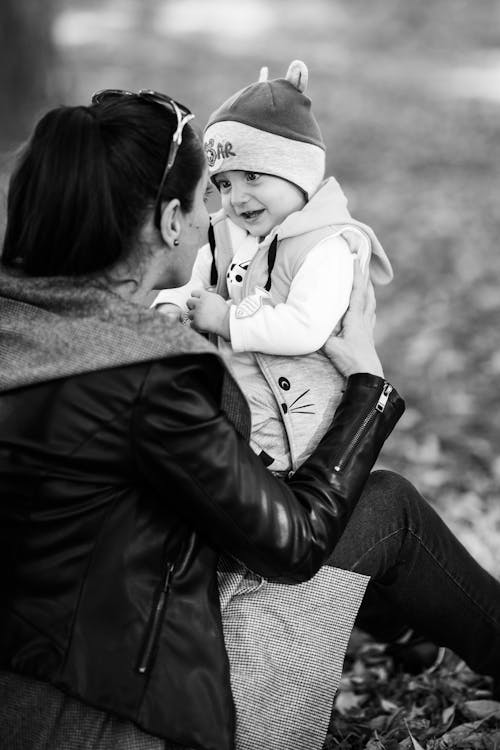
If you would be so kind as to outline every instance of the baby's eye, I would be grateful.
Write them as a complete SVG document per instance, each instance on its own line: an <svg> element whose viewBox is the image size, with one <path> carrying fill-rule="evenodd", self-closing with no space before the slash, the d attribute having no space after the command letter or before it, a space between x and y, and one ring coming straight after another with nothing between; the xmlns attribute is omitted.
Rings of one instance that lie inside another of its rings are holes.
<svg viewBox="0 0 500 750"><path fill-rule="evenodd" d="M217 180L216 184L219 190L224 191L228 191L231 187L231 183L229 180L225 179L220 179L222 180Z"/></svg>
<svg viewBox="0 0 500 750"><path fill-rule="evenodd" d="M247 171L246 176L247 181L252 182L256 180L260 177L260 173L252 172L248 172Z"/></svg>

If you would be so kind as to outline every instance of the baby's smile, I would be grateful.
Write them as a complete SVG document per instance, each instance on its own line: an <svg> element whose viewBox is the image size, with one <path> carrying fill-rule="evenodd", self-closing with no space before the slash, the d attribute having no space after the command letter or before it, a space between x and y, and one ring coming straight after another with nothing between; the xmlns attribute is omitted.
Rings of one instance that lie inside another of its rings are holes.
<svg viewBox="0 0 500 750"><path fill-rule="evenodd" d="M259 209L255 210L242 212L238 215L247 221L252 221L250 220L256 219L263 213L265 209Z"/></svg>

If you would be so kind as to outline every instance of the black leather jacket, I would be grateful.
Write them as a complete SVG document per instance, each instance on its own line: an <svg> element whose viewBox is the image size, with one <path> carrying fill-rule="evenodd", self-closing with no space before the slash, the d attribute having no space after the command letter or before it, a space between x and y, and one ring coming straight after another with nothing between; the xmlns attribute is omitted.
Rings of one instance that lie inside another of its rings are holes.
<svg viewBox="0 0 500 750"><path fill-rule="evenodd" d="M230 750L234 740L234 712L218 602L216 570L219 549L228 552L262 575L293 583L310 578L330 554L347 521L380 448L405 407L394 389L386 399L383 379L364 374L351 377L332 426L314 454L286 484L270 474L220 410L223 369L213 354L185 355L62 379L1 394L0 404L0 667L52 683L90 704L132 720L148 732L183 745L211 750Z"/></svg>

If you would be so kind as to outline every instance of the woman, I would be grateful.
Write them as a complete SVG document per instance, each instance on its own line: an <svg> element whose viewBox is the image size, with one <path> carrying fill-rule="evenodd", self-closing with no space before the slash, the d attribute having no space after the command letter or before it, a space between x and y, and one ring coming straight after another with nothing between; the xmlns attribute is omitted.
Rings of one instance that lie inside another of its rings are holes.
<svg viewBox="0 0 500 750"><path fill-rule="evenodd" d="M271 476L247 446L248 422L245 404L214 349L194 332L143 306L152 287L180 285L187 280L195 252L207 233L208 219L203 200L207 178L202 148L186 109L162 94L106 92L89 107L57 108L40 120L11 180L0 284L0 489L0 577L3 594L0 607L1 745L10 748L193 747L220 750L233 747L234 716L217 590L216 567L220 551L234 556L258 574L292 583L309 579L325 561L377 576L377 594L402 607L403 620L428 625L428 604L436 589L449 587L447 570L418 556L434 542L431 525L464 578L470 576L480 599L493 598L481 648L469 646L470 632L458 643L466 659L492 673L488 658L500 661L500 587L470 560L409 485L392 474L374 473L360 502L359 495L379 451L404 407L394 389L381 410L376 410L386 384L369 336L361 323L364 296L358 284L342 340L330 341L330 355L349 381L335 420L314 454L286 484ZM400 529L423 522L421 539ZM387 546L386 525L401 522ZM436 620L449 612L436 597ZM414 572L414 560L421 566L425 585ZM344 469L335 471L342 455Z"/></svg>

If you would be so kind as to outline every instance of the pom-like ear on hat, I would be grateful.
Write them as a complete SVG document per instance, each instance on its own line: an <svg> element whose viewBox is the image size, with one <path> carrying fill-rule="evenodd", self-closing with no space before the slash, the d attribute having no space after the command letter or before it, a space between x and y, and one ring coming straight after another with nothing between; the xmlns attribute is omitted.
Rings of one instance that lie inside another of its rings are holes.
<svg viewBox="0 0 500 750"><path fill-rule="evenodd" d="M269 67L265 66L260 69L260 72L258 82L264 82L268 80L268 68Z"/></svg>
<svg viewBox="0 0 500 750"><path fill-rule="evenodd" d="M286 80L292 83L296 87L298 91L302 93L306 90L308 81L308 69L304 62L300 60L294 60L289 67L286 76Z"/></svg>

